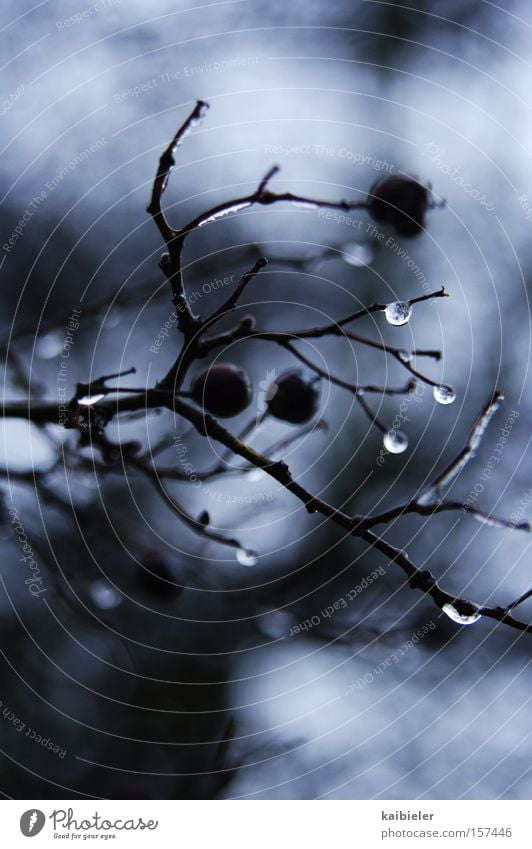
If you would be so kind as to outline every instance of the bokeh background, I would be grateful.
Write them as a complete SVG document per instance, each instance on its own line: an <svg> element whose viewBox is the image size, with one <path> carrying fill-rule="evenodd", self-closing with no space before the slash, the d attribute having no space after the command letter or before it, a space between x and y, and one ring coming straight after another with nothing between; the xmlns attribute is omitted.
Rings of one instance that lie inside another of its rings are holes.
<svg viewBox="0 0 532 849"><path fill-rule="evenodd" d="M388 245L373 238L364 212L347 225L300 206L253 207L204 228L186 243L186 282L199 314L211 311L260 252L271 264L247 290L240 313L253 312L262 328L306 327L345 315L364 304L406 299L445 285L452 297L419 305L405 327L389 327L379 312L359 323L357 330L399 346L442 349L442 363L421 363L432 378L453 384L458 399L450 406L437 405L429 388L407 407L408 452L377 462L383 439L346 392L322 383L320 415L329 429L315 428L285 451L294 475L336 504L359 514L396 505L414 495L462 446L476 413L496 387L507 394L476 458L457 481L452 494L463 500L482 482L481 506L525 521L530 518L530 288L532 208L530 153L532 17L528 3L374 1L265 3L254 0L201 3L96 0L92 3L43 2L12 7L2 21L1 258L4 395L10 401L32 396L60 403L59 365L72 310L80 310L67 368L67 398L79 382L135 365L134 385L148 385L162 377L178 351L174 330L156 354L150 349L173 309L158 263L163 246L145 209L159 154L199 97L211 105L205 120L183 143L165 200L172 221L181 224L219 201L252 191L272 163L282 166L271 187L328 198L363 198L379 176L403 170L433 184L434 197L447 203L429 213L426 233ZM77 434L9 418L2 429L3 513L0 599L1 792L14 798L530 798L530 637L489 621L465 627L452 622L425 597L404 587L402 572L305 509L265 475L230 475L200 487L172 484L171 492L260 555L252 569L237 562L233 551L199 538L181 524L146 480L117 465L101 476L71 461ZM437 575L448 590L491 605L506 604L530 586L529 536L452 513L430 519L404 518L382 532ZM177 465L176 438L195 469L209 466L217 450L168 413L122 420L107 430L114 442L138 439L145 447L166 439L160 462ZM397 384L407 377L399 365L364 347L324 339L306 353L348 381ZM269 381L292 363L283 350L260 343L238 343L222 356L247 368L255 386L252 416ZM8 508L15 508L43 577L46 594L32 598ZM150 582L140 564L147 556L165 558L176 585ZM517 411L498 468L481 478L511 411ZM264 448L294 432L283 423L268 423L252 443ZM392 424L402 398L370 399L383 420ZM322 262L293 263L293 258L311 259L326 247L336 249ZM329 617L322 612L351 593L353 600ZM520 609L521 617L532 619L532 601ZM380 568L369 588L356 588ZM248 419L230 421L236 432Z"/></svg>

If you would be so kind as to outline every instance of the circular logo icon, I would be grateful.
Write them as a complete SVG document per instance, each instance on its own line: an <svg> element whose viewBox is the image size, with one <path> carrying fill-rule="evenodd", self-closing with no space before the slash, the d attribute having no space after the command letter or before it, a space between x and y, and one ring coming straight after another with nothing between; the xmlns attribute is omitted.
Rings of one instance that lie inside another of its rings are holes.
<svg viewBox="0 0 532 849"><path fill-rule="evenodd" d="M44 813L37 809L30 809L23 813L20 819L20 829L23 835L27 837L33 837L40 833L45 824L46 818Z"/></svg>

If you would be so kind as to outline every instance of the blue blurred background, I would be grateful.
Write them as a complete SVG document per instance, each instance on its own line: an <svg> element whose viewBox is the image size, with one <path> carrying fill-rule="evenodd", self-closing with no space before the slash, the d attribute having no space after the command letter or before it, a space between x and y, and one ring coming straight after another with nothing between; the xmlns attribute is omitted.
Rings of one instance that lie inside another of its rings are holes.
<svg viewBox="0 0 532 849"><path fill-rule="evenodd" d="M474 417L495 387L507 395L474 462L460 477L452 494L463 500L483 481L482 507L504 515L530 518L530 288L532 207L530 186L531 14L525 0L509 0L504 8L471 0L395 4L370 1L275 4L246 0L198 4L97 0L91 5L44 2L13 7L2 31L2 345L10 350L3 391L10 401L26 397L15 362L30 372L36 394L60 402L59 365L73 309L81 312L70 345L66 391L99 375L136 366L135 386L161 379L177 353L174 331L155 354L154 341L173 311L166 283L157 265L163 245L145 209L159 155L199 97L211 105L205 120L181 146L164 203L177 227L218 202L253 190L272 163L282 167L271 188L326 198L361 198L382 175L403 170L432 184L435 200L446 204L429 212L426 233L415 239L373 239L364 211L343 223L301 206L254 207L203 228L187 241L185 279L198 314L212 311L259 252L273 260L247 291L239 316L252 311L262 328L306 327L342 317L363 304L407 299L444 285L452 297L418 305L405 327L388 327L379 312L365 319L355 329L400 347L442 349L442 362L418 362L433 379L454 385L458 400L450 406L436 405L429 388L407 406L409 451L377 464L382 438L345 391L322 384L320 416L328 423L286 449L291 469L307 486L352 513L379 511L405 501L444 466L462 446ZM0 618L3 793L12 797L209 798L530 798L530 636L484 621L465 628L453 623L378 555L308 513L288 493L260 473L228 476L199 487L174 484L171 492L260 554L254 569L239 564L231 550L204 541L183 526L142 478L115 470L99 477L62 459L78 438L54 425L42 430L12 418L4 426L1 457L5 503L14 505L48 584L45 600L30 597L21 575L20 550L8 516L2 531ZM406 518L382 531L417 563L434 571L448 591L492 605L509 603L531 584L527 534L488 527L465 515L452 513L432 518ZM163 414L114 422L108 433L115 441L168 442L160 462L176 465L176 437L196 470L209 466L217 447L195 437L187 423ZM349 381L399 385L408 375L372 349L319 339L306 354ZM222 356L247 367L255 386L254 411L268 382L293 363L280 347L239 342ZM182 593L156 594L142 580L138 561L154 550L169 560ZM488 479L480 477L512 410L517 412L500 462ZM293 431L276 422L257 432L254 444L263 449ZM402 398L369 399L383 420L391 425ZM57 754L16 726L16 718L61 749ZM292 264L331 246L338 253L318 263ZM322 612L351 593L354 599L330 616ZM531 601L520 608L521 618L532 619ZM359 593L360 581L387 566Z"/></svg>

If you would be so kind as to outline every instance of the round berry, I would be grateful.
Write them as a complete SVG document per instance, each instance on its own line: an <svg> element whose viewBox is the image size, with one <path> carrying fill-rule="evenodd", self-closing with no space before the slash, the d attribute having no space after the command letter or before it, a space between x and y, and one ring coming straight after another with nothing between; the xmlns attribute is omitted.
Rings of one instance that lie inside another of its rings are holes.
<svg viewBox="0 0 532 849"><path fill-rule="evenodd" d="M222 363L211 366L194 379L190 394L193 399L206 410L214 415L222 418L235 416L243 411L250 403L252 395L251 384L247 373L236 365Z"/></svg>
<svg viewBox="0 0 532 849"><path fill-rule="evenodd" d="M368 196L367 203L368 209L374 220L381 224L391 226L400 236L411 237L416 235L424 229L426 212L430 205L430 190L415 178L407 175L391 175L380 179L374 184Z"/></svg>
<svg viewBox="0 0 532 849"><path fill-rule="evenodd" d="M173 566L164 555L156 551L152 551L145 554L140 564L138 576L140 585L143 591L148 595L164 598L170 598L175 597L181 594L183 588L177 581L176 573Z"/></svg>
<svg viewBox="0 0 532 849"><path fill-rule="evenodd" d="M301 369L292 369L281 373L270 387L267 393L268 412L276 418L295 424L301 424L307 422L316 414L319 403L319 392L315 385L320 381L318 377L305 378Z"/></svg>

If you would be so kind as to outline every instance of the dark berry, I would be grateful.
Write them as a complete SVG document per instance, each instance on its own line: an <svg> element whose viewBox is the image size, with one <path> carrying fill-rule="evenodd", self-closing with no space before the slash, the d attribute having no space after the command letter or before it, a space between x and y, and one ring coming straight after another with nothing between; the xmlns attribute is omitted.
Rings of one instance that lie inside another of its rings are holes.
<svg viewBox="0 0 532 849"><path fill-rule="evenodd" d="M315 385L320 381L317 377L305 378L300 369L292 369L281 373L270 387L267 393L268 412L276 418L295 424L301 424L307 422L316 414L319 403L319 392Z"/></svg>
<svg viewBox="0 0 532 849"><path fill-rule="evenodd" d="M374 184L368 196L367 203L369 211L374 220L381 224L391 226L400 236L411 237L416 235L424 229L426 212L430 205L430 190L415 178L407 175L391 175L380 179Z"/></svg>
<svg viewBox="0 0 532 849"><path fill-rule="evenodd" d="M256 318L252 315L246 315L241 319L240 326L240 330L247 332L255 330L256 322Z"/></svg>
<svg viewBox="0 0 532 849"><path fill-rule="evenodd" d="M139 582L141 587L146 594L162 598L174 598L182 592L183 587L178 583L174 567L164 555L154 551L146 554L140 564L139 569Z"/></svg>
<svg viewBox="0 0 532 849"><path fill-rule="evenodd" d="M249 378L244 370L232 364L215 364L204 371L193 381L190 394L195 401L213 415L224 418L234 416L240 413L249 405L252 395L251 386Z"/></svg>

